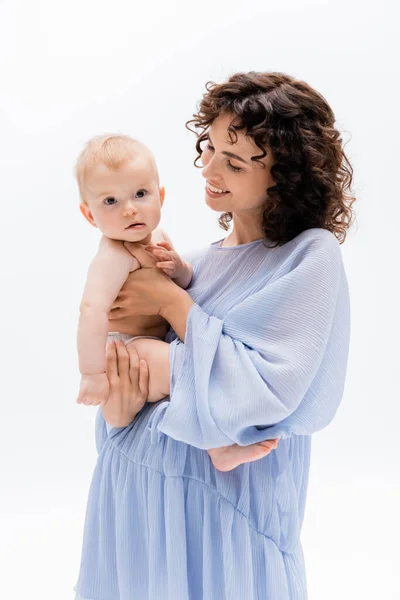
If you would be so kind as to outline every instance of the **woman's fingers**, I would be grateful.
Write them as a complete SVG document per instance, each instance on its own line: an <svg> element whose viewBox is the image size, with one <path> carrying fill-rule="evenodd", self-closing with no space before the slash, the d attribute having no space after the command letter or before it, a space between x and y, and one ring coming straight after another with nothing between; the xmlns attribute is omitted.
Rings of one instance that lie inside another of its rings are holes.
<svg viewBox="0 0 400 600"><path fill-rule="evenodd" d="M130 381L134 391L138 388L139 374L139 358L138 353L136 349L133 344L128 345L129 363L129 375Z"/></svg>
<svg viewBox="0 0 400 600"><path fill-rule="evenodd" d="M117 356L117 352L115 342L111 341L107 346L106 353L106 373L109 380L110 384L114 384L118 379L118 371Z"/></svg>
<svg viewBox="0 0 400 600"><path fill-rule="evenodd" d="M139 358L136 350L133 345L126 346L124 341L120 340L108 344L106 352L106 370L110 383L110 393L108 401L103 408L103 414L107 423L114 427L125 427L131 423L147 399L139 390ZM144 375L144 382L147 380Z"/></svg>
<svg viewBox="0 0 400 600"><path fill-rule="evenodd" d="M149 372L147 362L144 360L140 360L139 371L139 389L142 396L146 401L149 395Z"/></svg>
<svg viewBox="0 0 400 600"><path fill-rule="evenodd" d="M133 344L129 344L128 348L130 363L130 384L129 405L133 408L136 414L142 408L147 399L149 394L148 387L149 378L148 367L146 361L140 359L137 351Z"/></svg>
<svg viewBox="0 0 400 600"><path fill-rule="evenodd" d="M129 381L129 355L125 345L124 341L118 340L116 345L117 349L118 367L118 373L119 377L125 381Z"/></svg>

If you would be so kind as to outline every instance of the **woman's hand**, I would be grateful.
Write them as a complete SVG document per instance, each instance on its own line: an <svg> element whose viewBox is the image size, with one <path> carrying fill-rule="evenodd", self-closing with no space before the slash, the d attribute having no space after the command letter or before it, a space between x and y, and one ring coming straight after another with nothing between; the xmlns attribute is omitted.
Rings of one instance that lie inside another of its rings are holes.
<svg viewBox="0 0 400 600"><path fill-rule="evenodd" d="M141 315L159 315L169 322L179 338L183 341L185 337L187 317L193 303L189 294L175 283L164 273L155 267L143 267L130 274L114 303L108 316L115 330L122 331L119 325L123 326L125 321L130 317ZM128 250L131 245L124 243Z"/></svg>
<svg viewBox="0 0 400 600"><path fill-rule="evenodd" d="M127 349L123 340L116 343L112 342L107 346L106 355L106 373L108 377L110 385L110 392L107 403L102 409L105 421L112 427L126 427L131 423L147 401L148 393L149 376L147 364L144 360L139 361L138 353L134 347Z"/></svg>
<svg viewBox="0 0 400 600"><path fill-rule="evenodd" d="M118 295L109 314L109 319L112 320L140 315L159 315L163 308L169 297L173 296L175 289L180 289L167 275L157 268L142 267L129 275Z"/></svg>

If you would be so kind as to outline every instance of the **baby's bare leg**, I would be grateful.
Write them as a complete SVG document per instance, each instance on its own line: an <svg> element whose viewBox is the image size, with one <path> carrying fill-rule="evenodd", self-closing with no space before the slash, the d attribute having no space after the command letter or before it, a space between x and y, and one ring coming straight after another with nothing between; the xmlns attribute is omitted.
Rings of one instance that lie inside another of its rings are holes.
<svg viewBox="0 0 400 600"><path fill-rule="evenodd" d="M251 446L240 446L236 444L230 446L212 449L208 450L212 462L216 469L222 471L229 471L244 463L252 462L264 457L277 447L278 443L278 439L273 439L250 445Z"/></svg>
<svg viewBox="0 0 400 600"><path fill-rule="evenodd" d="M169 344L160 340L142 338L130 341L127 347L133 347L137 350L139 357L147 362L149 373L149 393L148 402L156 402L168 396L170 392L170 375L169 352Z"/></svg>

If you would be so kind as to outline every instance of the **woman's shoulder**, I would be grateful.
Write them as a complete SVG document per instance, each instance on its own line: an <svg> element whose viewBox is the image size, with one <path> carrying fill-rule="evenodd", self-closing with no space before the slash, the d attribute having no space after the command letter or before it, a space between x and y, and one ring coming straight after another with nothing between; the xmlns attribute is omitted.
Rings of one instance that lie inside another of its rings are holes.
<svg viewBox="0 0 400 600"><path fill-rule="evenodd" d="M295 238L283 246L285 257L290 260L294 258L298 261L315 262L319 259L342 263L342 258L340 244L337 238L328 230L320 228L314 228L303 231Z"/></svg>
<svg viewBox="0 0 400 600"><path fill-rule="evenodd" d="M294 238L289 244L292 244L293 248L299 248L312 250L317 249L324 249L334 251L340 250L340 245L338 240L332 232L322 228L313 228L304 231Z"/></svg>
<svg viewBox="0 0 400 600"><path fill-rule="evenodd" d="M306 278L311 277L314 281L318 279L322 280L326 279L330 280L343 275L344 268L341 251L340 244L336 237L330 231L320 228L315 228L304 231L290 241L276 249L277 253L274 261L275 265L273 276L270 278L269 283L273 282L290 273L296 273L296 277L300 280Z"/></svg>
<svg viewBox="0 0 400 600"><path fill-rule="evenodd" d="M320 258L323 262L328 261L342 263L341 251L339 242L332 232L322 228L313 228L304 231L288 242L281 246L271 248L267 245L257 244L247 249L252 262L256 256L258 257L268 273L273 265L275 269L291 269L293 265L304 261L307 263L318 263ZM194 249L182 253L182 257L192 265L195 271L204 263L205 258L207 262L214 245ZM243 263L244 257L237 253L236 259ZM230 257L230 262L235 262L235 255Z"/></svg>
<svg viewBox="0 0 400 600"><path fill-rule="evenodd" d="M186 251L181 253L182 258L194 266L196 265L207 252L210 249L207 247L203 247L201 248L194 249L188 250Z"/></svg>

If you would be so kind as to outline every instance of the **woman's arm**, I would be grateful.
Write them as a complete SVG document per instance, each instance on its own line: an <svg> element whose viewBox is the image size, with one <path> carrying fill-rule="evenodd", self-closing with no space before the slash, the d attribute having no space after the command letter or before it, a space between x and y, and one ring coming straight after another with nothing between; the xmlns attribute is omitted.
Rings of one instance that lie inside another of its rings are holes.
<svg viewBox="0 0 400 600"><path fill-rule="evenodd" d="M172 438L206 450L235 443L247 445L269 439L296 434L307 435L327 425L332 418L340 402L343 390L349 342L349 303L347 286L338 243L332 235L319 236L309 247L302 248L288 266L281 269L263 289L235 307L222 319L209 315L169 279L153 269L141 269L132 275L132 306L138 309L138 314L148 306L149 314L156 312L167 318L184 344L172 342L171 387L171 403L161 405L151 425ZM124 308L129 315L132 308Z"/></svg>
<svg viewBox="0 0 400 600"><path fill-rule="evenodd" d="M171 372L171 402L161 408L152 426L170 437L204 449L232 444L247 445L267 439L288 437L293 434L308 435L326 426L332 419L342 398L348 353L350 324L348 289L338 244L332 236L298 257L289 271L280 273L263 289L234 308L222 319L208 315L197 303L190 307L186 324L184 344L173 342ZM169 308L164 309L163 314L180 325L179 313L175 315L172 300Z"/></svg>

